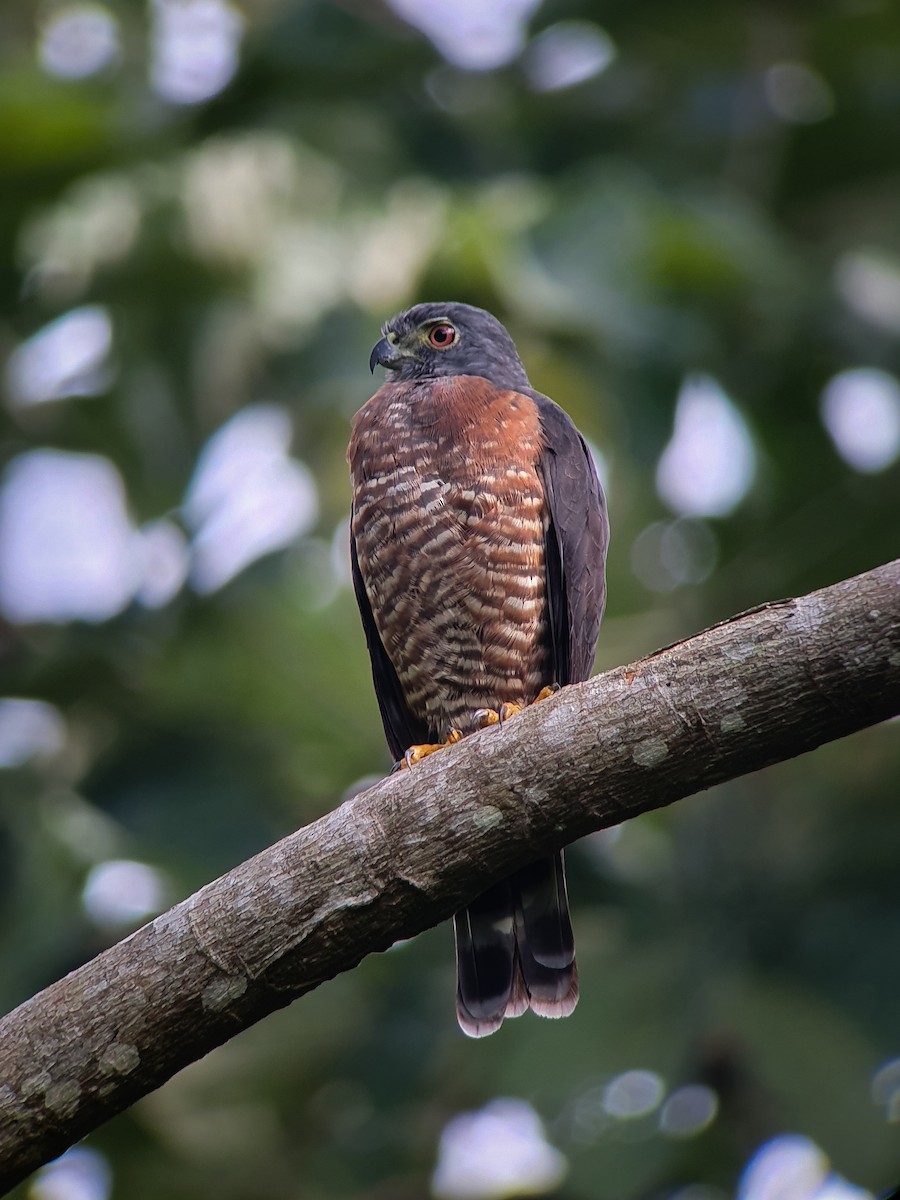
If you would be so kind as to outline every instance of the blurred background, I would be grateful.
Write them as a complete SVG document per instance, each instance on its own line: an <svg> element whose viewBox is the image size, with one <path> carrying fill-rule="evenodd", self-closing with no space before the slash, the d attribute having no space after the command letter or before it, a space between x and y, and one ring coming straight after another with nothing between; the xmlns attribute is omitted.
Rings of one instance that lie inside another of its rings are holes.
<svg viewBox="0 0 900 1200"><path fill-rule="evenodd" d="M826 0L813 4L432 0L3 0L0 32L0 1007L5 1011L213 877L327 809L388 766L347 566L347 423L374 388L366 366L382 320L414 300L455 298L487 306L510 326L535 385L560 401L591 440L608 492L613 532L599 669L623 663L757 603L821 587L896 556L900 540L900 12L886 0ZM468 1043L456 1029L451 934L447 925L363 963L188 1069L15 1192L21 1200L272 1200L548 1197L575 1200L857 1200L900 1181L900 810L900 726L894 722L581 842L568 855L584 997L574 1017L557 1025L525 1017L486 1042Z"/></svg>

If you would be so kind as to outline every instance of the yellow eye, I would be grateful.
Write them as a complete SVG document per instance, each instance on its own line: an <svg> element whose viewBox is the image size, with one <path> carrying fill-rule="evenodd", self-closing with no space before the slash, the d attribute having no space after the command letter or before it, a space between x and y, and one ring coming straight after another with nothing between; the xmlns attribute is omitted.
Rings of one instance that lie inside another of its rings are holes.
<svg viewBox="0 0 900 1200"><path fill-rule="evenodd" d="M428 339L431 346L438 349L446 349L455 343L458 338L457 330L450 324L442 323L433 327L429 332Z"/></svg>

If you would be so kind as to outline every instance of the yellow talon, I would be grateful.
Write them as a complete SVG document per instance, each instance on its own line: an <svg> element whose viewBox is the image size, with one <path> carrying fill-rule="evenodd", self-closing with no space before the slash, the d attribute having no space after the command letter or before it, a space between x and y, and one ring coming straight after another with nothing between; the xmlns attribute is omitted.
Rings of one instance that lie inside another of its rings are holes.
<svg viewBox="0 0 900 1200"><path fill-rule="evenodd" d="M498 709L481 708L473 714L472 723L475 729L483 729L498 724L502 724L510 718L523 711L525 706L505 701Z"/></svg>
<svg viewBox="0 0 900 1200"><path fill-rule="evenodd" d="M495 709L483 708L475 711L472 717L472 724L474 729L483 729L499 723L500 719L499 714Z"/></svg>
<svg viewBox="0 0 900 1200"><path fill-rule="evenodd" d="M448 733L445 742L434 744L422 744L409 747L399 762L399 769L408 769L425 758L447 746L455 744L462 740L462 734L459 730L451 729Z"/></svg>
<svg viewBox="0 0 900 1200"><path fill-rule="evenodd" d="M517 703L505 702L498 709L482 708L475 711L472 717L472 724L474 729L484 729L502 723L521 712L531 705L522 705ZM534 704L544 700L556 694L559 689L558 685L544 687L531 703Z"/></svg>

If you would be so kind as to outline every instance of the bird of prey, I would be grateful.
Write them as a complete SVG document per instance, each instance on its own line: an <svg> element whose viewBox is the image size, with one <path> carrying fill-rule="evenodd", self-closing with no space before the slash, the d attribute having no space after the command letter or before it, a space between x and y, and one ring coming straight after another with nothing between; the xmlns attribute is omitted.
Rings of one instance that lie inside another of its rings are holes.
<svg viewBox="0 0 900 1200"><path fill-rule="evenodd" d="M354 585L370 656L376 693L389 749L402 768L480 728L502 721L559 687L586 679L592 667L604 602L608 527L604 496L587 446L566 412L532 388L508 330L488 312L460 302L418 304L387 321L369 363L387 368L387 380L355 416L348 454L352 478L351 557ZM577 974L561 853L554 853L493 886L454 918L457 961L457 1016L465 1034L482 1037L528 1008L549 1018L569 1015L578 1000Z"/></svg>

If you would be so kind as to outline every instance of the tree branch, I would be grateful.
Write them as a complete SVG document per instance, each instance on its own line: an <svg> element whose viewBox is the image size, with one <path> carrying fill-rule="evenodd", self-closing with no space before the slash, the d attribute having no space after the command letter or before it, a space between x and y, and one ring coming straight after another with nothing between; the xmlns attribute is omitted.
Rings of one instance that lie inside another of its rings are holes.
<svg viewBox="0 0 900 1200"><path fill-rule="evenodd" d="M500 728L485 731L401 774L389 778L231 871L15 1010L0 1022L0 1187L3 1193L44 1162L223 1041L364 958L447 918L493 879L559 845L723 781L807 751L900 712L900 559L800 599L764 605L630 665L566 689Z"/></svg>

